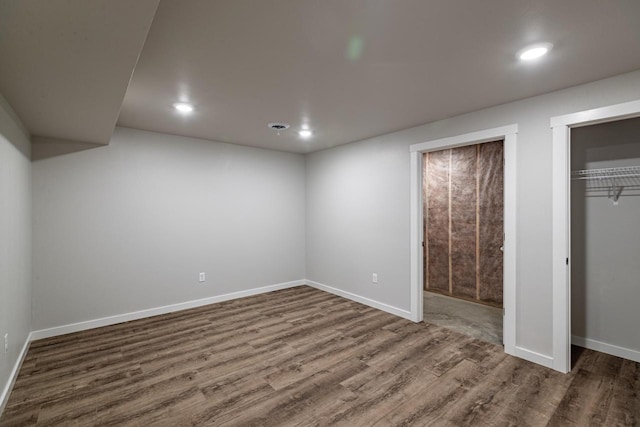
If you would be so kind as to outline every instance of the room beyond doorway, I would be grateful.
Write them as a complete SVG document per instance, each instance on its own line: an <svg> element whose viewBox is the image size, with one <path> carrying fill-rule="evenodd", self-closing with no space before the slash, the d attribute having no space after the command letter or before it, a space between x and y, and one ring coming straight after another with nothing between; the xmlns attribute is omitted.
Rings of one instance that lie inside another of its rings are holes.
<svg viewBox="0 0 640 427"><path fill-rule="evenodd" d="M489 142L424 153L423 169L424 267L424 290L502 308L503 302L504 156L503 140Z"/></svg>

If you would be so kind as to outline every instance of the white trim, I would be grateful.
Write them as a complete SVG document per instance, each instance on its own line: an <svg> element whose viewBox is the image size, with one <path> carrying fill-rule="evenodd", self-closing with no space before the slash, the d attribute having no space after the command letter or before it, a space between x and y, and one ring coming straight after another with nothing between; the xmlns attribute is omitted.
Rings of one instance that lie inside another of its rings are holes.
<svg viewBox="0 0 640 427"><path fill-rule="evenodd" d="M503 321L503 342L506 354L514 354L516 343L516 312L517 302L516 298L517 234L517 200L516 196L517 180L516 166L517 152L517 135L513 133L504 135L504 156L505 160L504 169L504 230L505 236L504 240L503 271L503 305L505 309Z"/></svg>
<svg viewBox="0 0 640 427"><path fill-rule="evenodd" d="M552 192L553 244L552 248L553 288L553 368L562 372L569 372L571 368L570 360L571 332L571 307L570 244L571 238L570 187L570 129L593 124L620 120L640 116L640 100L629 102L550 118L553 138L552 179Z"/></svg>
<svg viewBox="0 0 640 427"><path fill-rule="evenodd" d="M553 363L554 361L552 357L538 353L533 351L516 345L514 355L521 358L540 365L544 366L548 368L553 368Z"/></svg>
<svg viewBox="0 0 640 427"><path fill-rule="evenodd" d="M302 279L294 281L256 288L190 301L154 308L112 316L81 322L41 330L33 331L31 335L31 340L36 340L81 331L125 322L183 310L235 299L241 298L304 285L306 281Z"/></svg>
<svg viewBox="0 0 640 427"><path fill-rule="evenodd" d="M32 340L32 332L26 338L22 348L14 365L14 366L0 395L0 415L2 414L6 406L11 391L14 385L23 362L26 356L29 345Z"/></svg>
<svg viewBox="0 0 640 427"><path fill-rule="evenodd" d="M410 184L411 198L410 202L411 220L411 233L410 262L412 267L410 273L411 287L410 291L411 305L411 313L410 320L417 322L423 321L423 294L422 283L424 283L423 272L423 250L422 235L424 215L422 206L423 202L422 179L422 164L423 156L421 152L413 150L410 154L410 174L411 180ZM415 287L416 283L421 285ZM419 268L414 268L414 266L419 266Z"/></svg>
<svg viewBox="0 0 640 427"><path fill-rule="evenodd" d="M620 357L640 363L640 351L626 348L615 345L602 342L595 340L582 337L572 336L572 342L574 345Z"/></svg>
<svg viewBox="0 0 640 427"><path fill-rule="evenodd" d="M640 100L628 102L579 112L553 117L550 120L551 127L567 126L572 127L578 127L618 120L640 116Z"/></svg>
<svg viewBox="0 0 640 427"><path fill-rule="evenodd" d="M409 320L413 320L409 311L383 303L355 294L345 291L317 282L309 280L304 281L308 286L357 302L392 314Z"/></svg>
<svg viewBox="0 0 640 427"><path fill-rule="evenodd" d="M517 293L516 284L517 250L516 239L517 143L518 124L506 126L410 145L410 213L411 313L409 319L417 322L423 319L422 303L423 293L422 223L423 219L422 198L422 153L447 148L452 148L503 139L505 164L504 173L504 231L505 235L504 248L504 307L505 311L503 333L504 347L507 354L516 355L516 309Z"/></svg>
<svg viewBox="0 0 640 427"><path fill-rule="evenodd" d="M445 148L453 148L468 145L489 142L507 135L516 134L518 133L518 124L513 124L500 127L449 137L411 145L409 150L412 152L425 152Z"/></svg>
<svg viewBox="0 0 640 427"><path fill-rule="evenodd" d="M552 251L552 279L553 283L552 297L553 351L554 364L553 369L566 373L571 370L571 364L570 339L569 334L571 322L570 306L571 299L569 286L571 271L569 266L570 258L570 238L569 234L570 214L569 194L570 156L570 130L567 126L553 127L552 168L553 187L552 192L552 230L553 234ZM556 143L563 139L566 143Z"/></svg>

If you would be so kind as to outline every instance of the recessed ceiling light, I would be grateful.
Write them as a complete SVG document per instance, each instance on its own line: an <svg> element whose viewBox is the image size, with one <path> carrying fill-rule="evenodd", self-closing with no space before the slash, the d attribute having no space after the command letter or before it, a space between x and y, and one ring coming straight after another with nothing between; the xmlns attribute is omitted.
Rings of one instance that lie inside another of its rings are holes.
<svg viewBox="0 0 640 427"><path fill-rule="evenodd" d="M540 43L535 45L529 46L519 52L518 56L520 60L527 61L533 60L541 57L545 55L552 49L553 45L550 43Z"/></svg>
<svg viewBox="0 0 640 427"><path fill-rule="evenodd" d="M173 106L177 111L181 113L186 114L193 112L194 108L191 104L185 103L177 103L173 104Z"/></svg>
<svg viewBox="0 0 640 427"><path fill-rule="evenodd" d="M312 136L312 131L308 129L304 129L298 132L300 136L300 137L304 138L308 138Z"/></svg>

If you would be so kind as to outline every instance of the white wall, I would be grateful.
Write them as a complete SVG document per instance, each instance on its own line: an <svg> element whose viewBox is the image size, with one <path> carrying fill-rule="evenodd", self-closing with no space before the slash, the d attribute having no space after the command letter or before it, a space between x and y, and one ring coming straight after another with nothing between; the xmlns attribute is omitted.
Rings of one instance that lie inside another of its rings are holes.
<svg viewBox="0 0 640 427"><path fill-rule="evenodd" d="M2 403L3 392L8 384L12 370L18 361L19 355L31 330L31 165L29 157L30 144L28 134L4 98L0 94L0 407ZM4 353L4 334L9 333L9 352Z"/></svg>
<svg viewBox="0 0 640 427"><path fill-rule="evenodd" d="M572 250L572 334L578 337L612 345L640 353L640 312L637 307L640 300L640 191L626 188L615 206L608 198L606 192L584 192L584 181L572 181ZM640 119L633 119L574 129L571 138L571 170L640 165Z"/></svg>
<svg viewBox="0 0 640 427"><path fill-rule="evenodd" d="M37 161L33 165L34 197L34 251L33 330L58 326L301 279L305 278L305 188L304 157L298 155L122 128L116 128L109 146ZM198 274L206 271L207 280L204 284L198 283Z"/></svg>
<svg viewBox="0 0 640 427"><path fill-rule="evenodd" d="M519 125L517 172L517 316L516 345L547 356L552 356L552 276L551 253L552 248L551 185L552 141L550 117L633 100L640 99L640 71L483 110L359 142L307 155L307 279L331 286L409 311L410 278L409 145L515 123ZM374 272L379 274L379 285L371 284L371 276Z"/></svg>

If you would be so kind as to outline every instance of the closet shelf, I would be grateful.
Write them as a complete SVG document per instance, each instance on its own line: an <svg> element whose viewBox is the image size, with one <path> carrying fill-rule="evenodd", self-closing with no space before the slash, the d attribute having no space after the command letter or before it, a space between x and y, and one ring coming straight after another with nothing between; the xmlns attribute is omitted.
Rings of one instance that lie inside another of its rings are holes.
<svg viewBox="0 0 640 427"><path fill-rule="evenodd" d="M629 167L619 167L609 168L580 170L571 172L572 180L581 180L585 182L585 189L588 191L606 191L609 198L616 204L623 189L640 189L640 166L631 166Z"/></svg>

